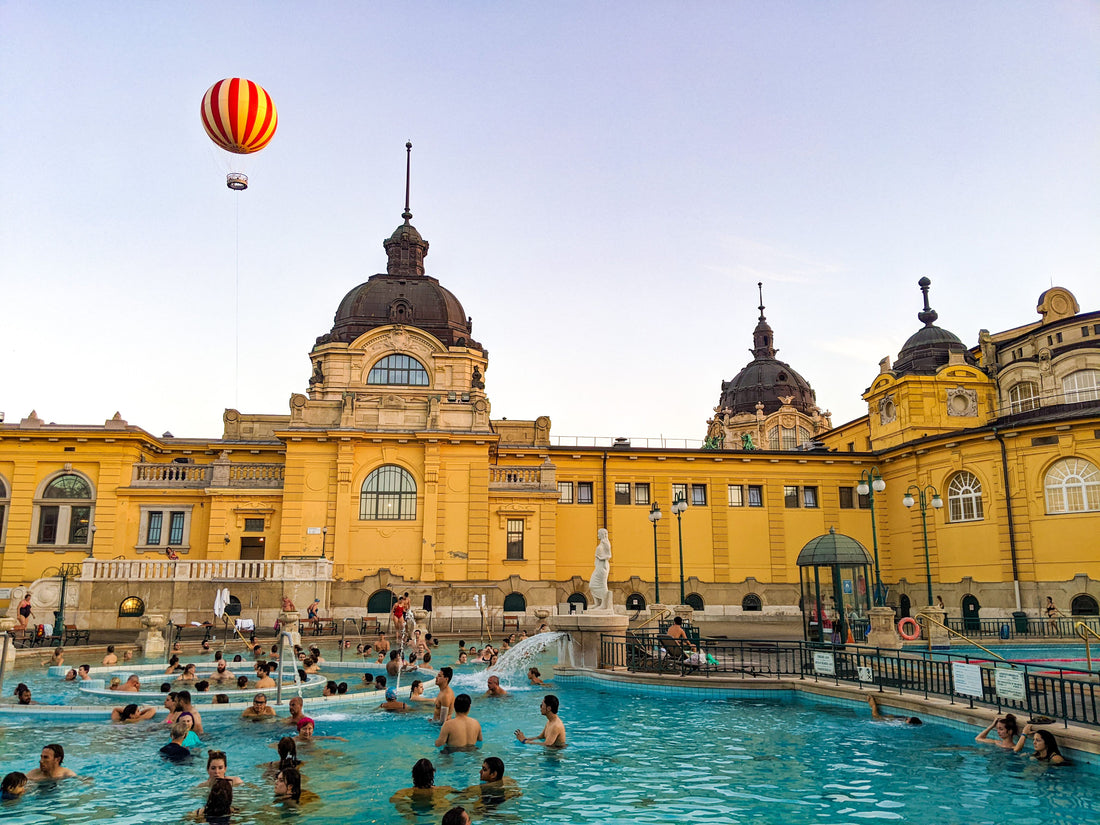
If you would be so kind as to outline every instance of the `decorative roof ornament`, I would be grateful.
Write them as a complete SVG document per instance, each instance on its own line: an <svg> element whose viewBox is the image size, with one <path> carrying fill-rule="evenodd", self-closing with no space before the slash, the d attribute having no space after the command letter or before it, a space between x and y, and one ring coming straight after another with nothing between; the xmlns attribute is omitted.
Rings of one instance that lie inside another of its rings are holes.
<svg viewBox="0 0 1100 825"><path fill-rule="evenodd" d="M922 277L918 282L922 292L924 305L922 311L918 313L918 319L928 327L932 326L938 318L938 313L929 306L929 290L931 282L928 277Z"/></svg>
<svg viewBox="0 0 1100 825"><path fill-rule="evenodd" d="M405 205L402 215L403 222L383 244L388 256L387 274L394 276L409 277L421 277L426 275L423 260L427 254L429 245L411 223L410 196L411 166L411 140L405 144L407 153Z"/></svg>

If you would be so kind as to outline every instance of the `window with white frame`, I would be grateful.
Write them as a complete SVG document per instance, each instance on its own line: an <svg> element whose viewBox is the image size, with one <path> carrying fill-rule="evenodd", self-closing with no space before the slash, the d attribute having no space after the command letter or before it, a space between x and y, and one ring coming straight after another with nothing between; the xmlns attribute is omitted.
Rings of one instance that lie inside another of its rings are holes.
<svg viewBox="0 0 1100 825"><path fill-rule="evenodd" d="M1038 388L1034 382L1023 381L1013 385L1009 391L1010 413L1018 413L1036 409L1040 407Z"/></svg>
<svg viewBox="0 0 1100 825"><path fill-rule="evenodd" d="M806 508L818 508L818 490L816 486L805 486L802 491L803 495L803 506Z"/></svg>
<svg viewBox="0 0 1100 825"><path fill-rule="evenodd" d="M1047 472L1044 483L1047 513L1054 514L1093 511L1100 510L1100 471L1090 462L1074 456L1056 461Z"/></svg>
<svg viewBox="0 0 1100 825"><path fill-rule="evenodd" d="M691 495L692 493L691 504L694 506L707 506L707 488L705 484L691 484Z"/></svg>
<svg viewBox="0 0 1100 825"><path fill-rule="evenodd" d="M649 483L635 483L634 488L634 504L639 505L648 506L650 503L650 487Z"/></svg>
<svg viewBox="0 0 1100 825"><path fill-rule="evenodd" d="M984 519L981 482L973 473L962 471L954 475L948 485L948 514L950 522L960 522L980 520Z"/></svg>
<svg viewBox="0 0 1100 825"><path fill-rule="evenodd" d="M91 540L95 495L90 481L78 473L65 473L55 477L46 484L34 504L32 534L35 538L35 544L49 546L88 545Z"/></svg>
<svg viewBox="0 0 1100 825"><path fill-rule="evenodd" d="M190 527L192 511L192 504L142 504L140 510L138 551L145 552L164 550L170 548L186 552L189 547Z"/></svg>
<svg viewBox="0 0 1100 825"><path fill-rule="evenodd" d="M743 485L728 485L728 507L744 507Z"/></svg>
<svg viewBox="0 0 1100 825"><path fill-rule="evenodd" d="M593 482L578 482L577 487L577 504L594 504Z"/></svg>
<svg viewBox="0 0 1100 825"><path fill-rule="evenodd" d="M524 519L507 519L507 560L524 560Z"/></svg>
<svg viewBox="0 0 1100 825"><path fill-rule="evenodd" d="M1064 377L1062 383L1065 403L1073 403L1100 400L1100 370L1080 370Z"/></svg>
<svg viewBox="0 0 1100 825"><path fill-rule="evenodd" d="M360 498L360 520L416 520L416 484L410 473L401 467L394 465L384 465L371 472L362 484Z"/></svg>

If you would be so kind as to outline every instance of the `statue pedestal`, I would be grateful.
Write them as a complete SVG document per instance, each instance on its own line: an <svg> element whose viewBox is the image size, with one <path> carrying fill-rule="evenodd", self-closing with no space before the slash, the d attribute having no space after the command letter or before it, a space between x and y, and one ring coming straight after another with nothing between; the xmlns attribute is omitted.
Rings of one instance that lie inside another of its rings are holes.
<svg viewBox="0 0 1100 825"><path fill-rule="evenodd" d="M571 662L573 666L595 669L599 667L600 657L601 636L606 634L615 636L619 640L625 642L625 636L629 623L628 618L624 615L586 611L586 612L554 616L550 620L551 630L568 633L570 637Z"/></svg>
<svg viewBox="0 0 1100 825"><path fill-rule="evenodd" d="M870 627L865 644L871 647L895 650L901 648L901 641L894 624L894 610L884 606L871 608L869 613L870 619Z"/></svg>
<svg viewBox="0 0 1100 825"><path fill-rule="evenodd" d="M938 624L924 623L925 632L932 647L950 647L951 640L948 632L943 626L946 621L946 610L933 606L926 606L919 609L916 615L918 619L922 616L928 616Z"/></svg>
<svg viewBox="0 0 1100 825"><path fill-rule="evenodd" d="M300 613L297 611L281 611L278 616L280 636L284 632L289 633L292 645L301 646L300 621Z"/></svg>
<svg viewBox="0 0 1100 825"><path fill-rule="evenodd" d="M140 619L143 629L138 636L137 645L147 657L159 657L165 655L167 648L167 644L161 629L166 625L166 617L160 614L147 614Z"/></svg>
<svg viewBox="0 0 1100 825"><path fill-rule="evenodd" d="M2 618L0 621L0 631L5 633L3 645L5 649L0 652L0 656L4 657L5 665L5 669L9 669L14 665L16 658L16 650L13 639L12 632L17 625L17 621L13 618Z"/></svg>
<svg viewBox="0 0 1100 825"><path fill-rule="evenodd" d="M672 605L674 617L678 616L685 622L691 623L694 613L694 608L686 604Z"/></svg>

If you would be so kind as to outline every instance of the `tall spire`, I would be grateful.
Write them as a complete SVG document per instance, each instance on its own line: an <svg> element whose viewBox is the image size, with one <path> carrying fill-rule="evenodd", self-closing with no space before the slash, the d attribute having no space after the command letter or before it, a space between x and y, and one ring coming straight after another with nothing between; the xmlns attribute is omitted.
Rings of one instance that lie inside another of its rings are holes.
<svg viewBox="0 0 1100 825"><path fill-rule="evenodd" d="M918 319L925 324L926 327L931 327L938 318L938 313L929 306L929 288L931 283L930 279L926 277L922 277L918 282L922 292L924 305L922 311L918 313Z"/></svg>
<svg viewBox="0 0 1100 825"><path fill-rule="evenodd" d="M406 144L407 155L406 174L405 207L402 216L406 224L409 224L412 216L410 209L410 190L411 168L411 151L412 145L410 140Z"/></svg>
<svg viewBox="0 0 1100 825"><path fill-rule="evenodd" d="M416 277L425 275L423 260L427 254L429 245L411 223L410 198L411 163L411 150L412 146L411 141L406 143L406 172L405 205L402 217L404 221L383 244L388 256L387 274L402 277Z"/></svg>
<svg viewBox="0 0 1100 825"><path fill-rule="evenodd" d="M754 346L751 351L755 359L774 358L777 351L773 346L774 340L773 330L767 322L764 313L764 307L762 295L762 282L758 282L758 287L760 304L758 308L760 312L757 326L754 331Z"/></svg>

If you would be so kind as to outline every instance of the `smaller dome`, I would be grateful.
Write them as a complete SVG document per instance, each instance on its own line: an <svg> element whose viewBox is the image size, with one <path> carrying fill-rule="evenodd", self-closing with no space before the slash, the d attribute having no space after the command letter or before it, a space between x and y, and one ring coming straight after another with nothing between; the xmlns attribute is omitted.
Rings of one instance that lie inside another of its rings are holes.
<svg viewBox="0 0 1100 825"><path fill-rule="evenodd" d="M908 338L899 353L892 370L898 375L911 374L935 374L940 368L948 363L952 353L962 354L966 362L972 365L977 365L969 350L954 333L934 325L939 313L929 307L928 293L931 282L927 277L922 277L918 283L921 288L924 299L924 307L917 317L926 325Z"/></svg>
<svg viewBox="0 0 1100 825"><path fill-rule="evenodd" d="M872 565L871 557L866 548L857 540L849 536L837 533L835 527L830 527L829 533L811 539L801 550L797 559L797 566L804 567L838 564L845 565Z"/></svg>

